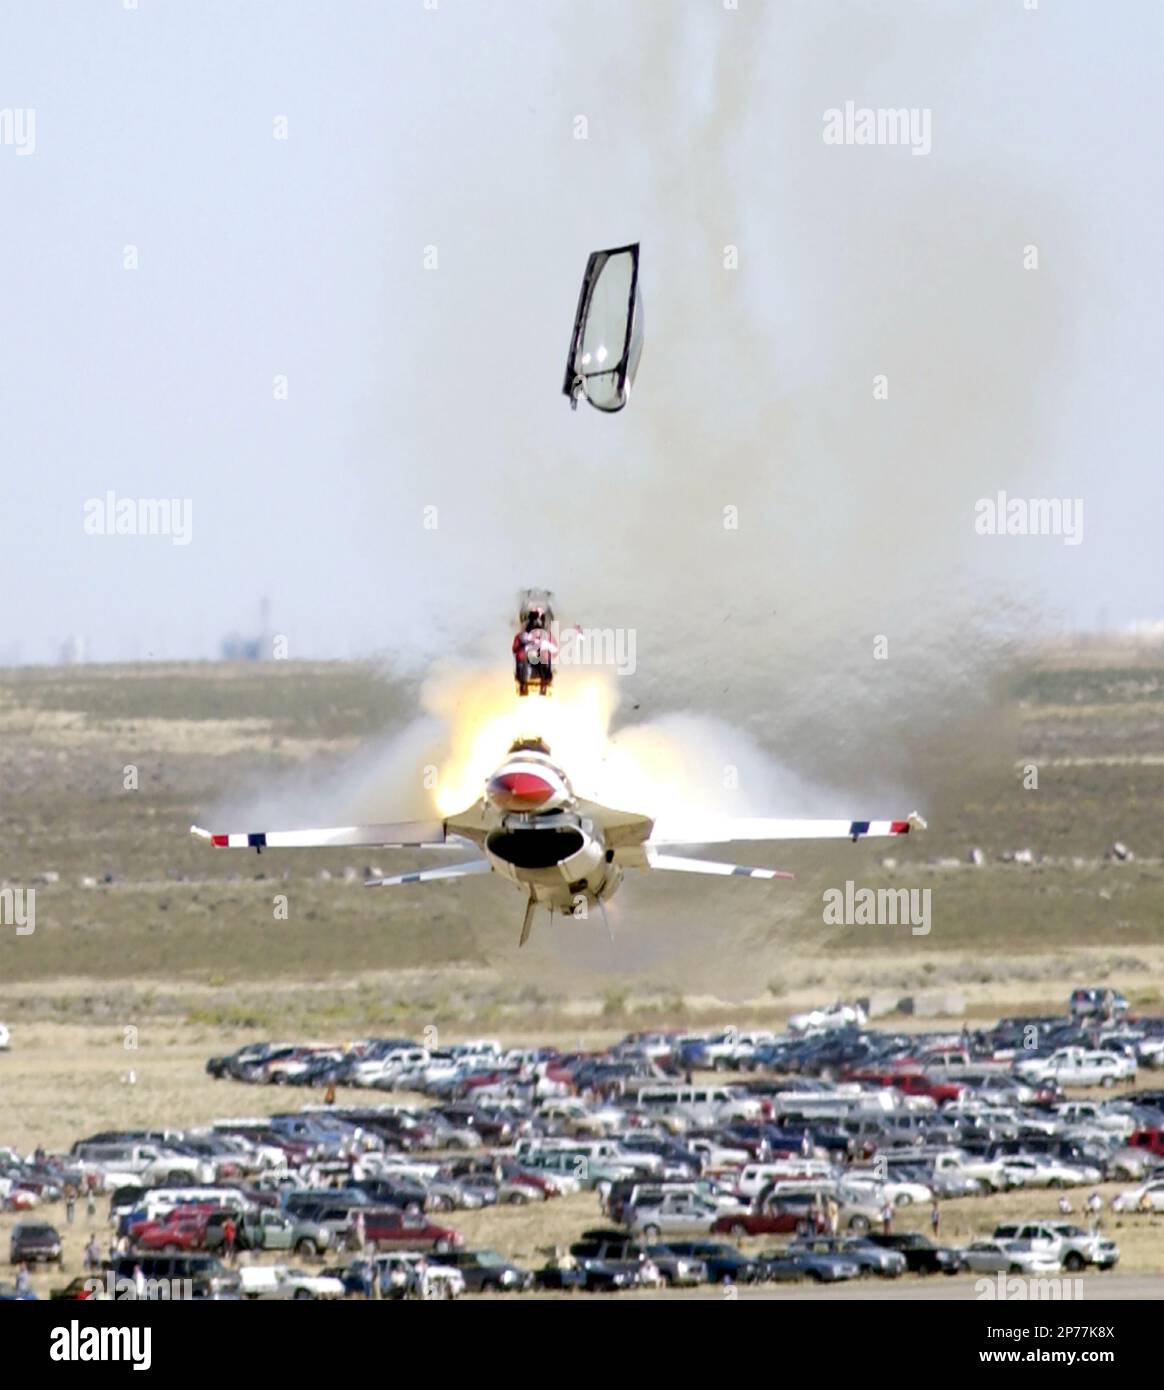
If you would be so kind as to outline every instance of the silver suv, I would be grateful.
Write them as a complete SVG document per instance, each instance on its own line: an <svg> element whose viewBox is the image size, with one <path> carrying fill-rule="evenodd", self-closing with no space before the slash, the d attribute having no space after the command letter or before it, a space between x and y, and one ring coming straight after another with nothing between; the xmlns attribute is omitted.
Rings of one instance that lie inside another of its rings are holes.
<svg viewBox="0 0 1164 1390"><path fill-rule="evenodd" d="M717 1207L694 1192L681 1190L664 1192L655 1197L645 1195L626 1210L622 1223L632 1231L643 1234L648 1241L655 1241L663 1234L709 1233L720 1214Z"/></svg>
<svg viewBox="0 0 1164 1390"><path fill-rule="evenodd" d="M1112 1269L1119 1260L1119 1248L1116 1242L1066 1222L1003 1223L995 1228L994 1238L998 1240L1016 1239L1029 1241L1057 1256L1065 1269L1072 1272L1078 1272L1090 1264L1101 1270Z"/></svg>

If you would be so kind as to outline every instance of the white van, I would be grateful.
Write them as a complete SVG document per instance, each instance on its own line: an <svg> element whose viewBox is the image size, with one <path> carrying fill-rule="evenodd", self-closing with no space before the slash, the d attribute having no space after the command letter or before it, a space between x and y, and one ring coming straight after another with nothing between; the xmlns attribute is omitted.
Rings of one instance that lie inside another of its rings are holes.
<svg viewBox="0 0 1164 1390"><path fill-rule="evenodd" d="M742 1094L728 1087L690 1085L651 1085L641 1087L637 1094L637 1104L650 1115L676 1115L696 1125L712 1125L731 1120L753 1120L759 1118L762 1112L760 1100Z"/></svg>

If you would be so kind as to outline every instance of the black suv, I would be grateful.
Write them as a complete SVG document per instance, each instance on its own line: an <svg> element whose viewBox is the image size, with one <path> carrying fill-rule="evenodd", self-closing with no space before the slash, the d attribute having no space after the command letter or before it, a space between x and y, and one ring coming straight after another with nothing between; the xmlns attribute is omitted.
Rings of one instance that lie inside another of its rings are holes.
<svg viewBox="0 0 1164 1390"><path fill-rule="evenodd" d="M927 1274L939 1272L949 1275L957 1274L962 1266L962 1258L956 1250L936 1245L931 1239L919 1233L884 1234L875 1232L869 1234L866 1239L877 1246L898 1251L905 1257L908 1272Z"/></svg>
<svg viewBox="0 0 1164 1390"><path fill-rule="evenodd" d="M454 1250L442 1253L439 1257L440 1264L457 1268L462 1274L467 1292L480 1292L525 1291L533 1285L533 1274L506 1260L495 1252L490 1250L467 1251L463 1250Z"/></svg>
<svg viewBox="0 0 1164 1390"><path fill-rule="evenodd" d="M62 1259L62 1244L60 1235L54 1227L44 1222L21 1222L12 1229L10 1240L10 1262L14 1264L38 1262L55 1262L60 1264Z"/></svg>

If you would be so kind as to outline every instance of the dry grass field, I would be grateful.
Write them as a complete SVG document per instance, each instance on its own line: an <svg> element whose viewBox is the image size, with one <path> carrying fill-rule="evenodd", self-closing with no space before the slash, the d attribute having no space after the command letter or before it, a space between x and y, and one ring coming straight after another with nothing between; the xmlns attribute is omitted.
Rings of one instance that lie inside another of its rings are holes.
<svg viewBox="0 0 1164 1390"><path fill-rule="evenodd" d="M387 681L371 666L268 664L27 669L0 673L0 814L5 884L37 887L35 934L0 931L0 1017L93 1018L140 1008L224 1027L289 1023L362 1029L415 1017L473 1024L484 1020L679 1017L702 997L780 1005L790 993L921 989L937 983L992 997L1059 1000L1066 978L1115 979L1144 1006L1162 1001L1156 948L1164 941L1164 653L1118 646L1051 653L1012 675L1009 700L1019 732L1016 747L967 746L955 760L967 773L934 781L927 834L893 844L891 869L878 845L786 847L771 857L798 875L773 889L664 876L635 878L614 901L615 943L592 924L540 923L527 950L514 951L521 905L510 887L490 880L368 892L360 882L368 858L340 852L217 855L187 834L191 822L219 821L275 788L303 822L353 812L314 798L334 766L370 759L415 707L413 687ZM932 933L822 926L821 892L849 878L871 888L908 885L932 890ZM1134 863L1107 861L1104 852L1118 838L1134 849ZM1039 767L1038 790L1023 789L1022 767ZM1003 861L1015 849L1031 849L1033 864ZM965 862L973 845L986 857L980 868ZM287 920L276 917L275 895L287 897ZM136 769L137 789L124 790L126 767ZM402 869L424 861L424 855L400 855Z"/></svg>

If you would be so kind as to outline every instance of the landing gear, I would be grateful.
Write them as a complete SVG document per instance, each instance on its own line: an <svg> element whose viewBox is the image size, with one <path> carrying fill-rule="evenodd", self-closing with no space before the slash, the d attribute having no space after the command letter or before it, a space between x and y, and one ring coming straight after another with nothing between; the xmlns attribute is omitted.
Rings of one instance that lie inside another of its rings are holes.
<svg viewBox="0 0 1164 1390"><path fill-rule="evenodd" d="M600 896L596 901L601 913L604 925L609 939L612 944L614 943L614 935L607 913L605 904Z"/></svg>
<svg viewBox="0 0 1164 1390"><path fill-rule="evenodd" d="M533 918L536 907L536 898L531 890L526 907L519 942L519 948L524 946L527 942L532 928Z"/></svg>

